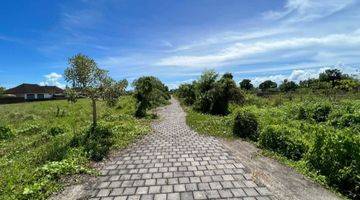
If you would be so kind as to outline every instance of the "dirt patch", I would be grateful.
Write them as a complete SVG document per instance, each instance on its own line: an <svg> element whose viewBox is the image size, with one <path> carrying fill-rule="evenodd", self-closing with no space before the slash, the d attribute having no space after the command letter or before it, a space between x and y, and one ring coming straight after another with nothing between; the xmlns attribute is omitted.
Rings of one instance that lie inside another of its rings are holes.
<svg viewBox="0 0 360 200"><path fill-rule="evenodd" d="M275 160L261 155L259 154L260 150L252 144L245 141L239 140L232 141L228 140L222 140L223 144L237 156L243 163L246 167L251 168L253 179L265 185L277 198L285 200L311 200L320 199L333 200L342 199L327 189L298 173L293 169L287 166L281 164Z"/></svg>

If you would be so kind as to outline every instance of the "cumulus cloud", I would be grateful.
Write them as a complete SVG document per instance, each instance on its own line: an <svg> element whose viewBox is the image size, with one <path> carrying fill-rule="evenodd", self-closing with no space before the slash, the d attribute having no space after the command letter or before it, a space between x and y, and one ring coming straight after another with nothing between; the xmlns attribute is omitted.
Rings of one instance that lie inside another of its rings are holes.
<svg viewBox="0 0 360 200"><path fill-rule="evenodd" d="M325 70L333 68L334 67L320 67L322 68L314 69L295 69L290 72L292 73L286 74L280 74L264 76L259 76L251 78L250 78L254 85L257 86L261 83L267 80L271 80L279 84L285 79L286 79L299 83L300 81L312 78L318 78L319 74L325 71ZM359 68L355 67L336 66L335 68L339 69L344 73L351 75L355 75L359 73Z"/></svg>
<svg viewBox="0 0 360 200"><path fill-rule="evenodd" d="M46 75L44 75L45 79L45 80L39 83L41 85L46 86L44 85L49 86L57 86L61 88L65 88L65 85L60 82L60 81L62 77L62 75L54 72L51 73Z"/></svg>

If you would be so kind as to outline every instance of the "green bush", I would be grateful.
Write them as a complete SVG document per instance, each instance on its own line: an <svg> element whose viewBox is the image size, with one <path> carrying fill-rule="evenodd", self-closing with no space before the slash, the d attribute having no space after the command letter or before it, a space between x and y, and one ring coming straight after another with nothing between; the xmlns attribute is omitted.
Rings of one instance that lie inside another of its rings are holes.
<svg viewBox="0 0 360 200"><path fill-rule="evenodd" d="M95 161L100 161L106 156L109 151L112 144L111 138L112 134L111 130L108 128L98 125L95 127L90 127L87 131L85 135L84 142L84 149L87 154L88 154L89 158Z"/></svg>
<svg viewBox="0 0 360 200"><path fill-rule="evenodd" d="M316 133L315 143L307 155L307 158L309 166L326 177L329 184L337 187L346 192L348 196L352 197L354 199L358 199L360 196L360 139L359 135L353 135L338 131L333 133L326 133L320 132Z"/></svg>
<svg viewBox="0 0 360 200"><path fill-rule="evenodd" d="M11 138L15 135L12 132L12 131L9 127L0 125L0 140L6 140Z"/></svg>
<svg viewBox="0 0 360 200"><path fill-rule="evenodd" d="M292 134L292 132L297 130L292 130L284 126L274 125L270 125L265 128L265 129L261 131L259 138L259 144L263 147L265 148L281 154L288 158L292 159L293 160L300 160L303 156L307 149L304 143L300 142L302 141L292 138L288 137Z"/></svg>
<svg viewBox="0 0 360 200"><path fill-rule="evenodd" d="M40 125L36 124L24 124L26 125L21 128L22 129L17 130L18 134L36 134L40 132L41 130L42 132L42 127Z"/></svg>
<svg viewBox="0 0 360 200"><path fill-rule="evenodd" d="M298 110L296 116L296 118L300 120L304 120L307 119L307 113L305 108L301 106L298 108Z"/></svg>
<svg viewBox="0 0 360 200"><path fill-rule="evenodd" d="M243 112L237 112L234 121L233 130L233 134L240 137L244 138L248 138L256 141L258 138L258 123L256 118L254 114L252 113L241 111Z"/></svg>
<svg viewBox="0 0 360 200"><path fill-rule="evenodd" d="M338 116L334 117L331 121L331 124L336 127L339 128L351 127L353 126L360 125L360 115L359 113L355 113L353 114L345 114Z"/></svg>
<svg viewBox="0 0 360 200"><path fill-rule="evenodd" d="M329 113L330 115L331 110L331 106L327 104L321 104L317 106L314 111L313 116L312 116L315 121L318 122L325 122L327 120Z"/></svg>
<svg viewBox="0 0 360 200"><path fill-rule="evenodd" d="M51 127L48 131L47 133L52 136L54 136L62 134L66 132L67 131L63 128L59 127Z"/></svg>

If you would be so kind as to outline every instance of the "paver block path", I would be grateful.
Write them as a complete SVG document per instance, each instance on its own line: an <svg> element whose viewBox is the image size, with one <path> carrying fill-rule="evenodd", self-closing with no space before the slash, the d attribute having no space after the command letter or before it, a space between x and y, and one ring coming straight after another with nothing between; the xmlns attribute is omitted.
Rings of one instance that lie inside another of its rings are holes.
<svg viewBox="0 0 360 200"><path fill-rule="evenodd" d="M171 98L171 104L167 106L160 108L158 112L162 119L152 125L154 133L147 135L141 140L107 163L104 168L98 182L95 185L91 192L91 199L111 200L130 199L159 199L163 200L167 199L171 200L182 199L186 200L197 199L252 199L256 200L275 199L266 187L260 186L251 180L251 175L247 172L241 162L234 157L231 152L224 148L219 140L213 137L203 136L198 134L187 126L185 122L185 113L180 106L177 100Z"/></svg>

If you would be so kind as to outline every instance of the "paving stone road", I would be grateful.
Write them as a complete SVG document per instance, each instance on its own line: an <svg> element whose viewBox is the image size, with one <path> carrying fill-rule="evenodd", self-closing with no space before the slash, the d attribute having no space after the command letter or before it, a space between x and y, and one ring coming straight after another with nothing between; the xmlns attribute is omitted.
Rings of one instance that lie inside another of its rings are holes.
<svg viewBox="0 0 360 200"><path fill-rule="evenodd" d="M180 106L177 100L171 98L171 105L160 108L158 112L162 119L152 124L154 132L146 136L141 140L107 163L103 169L98 181L91 191L91 199L102 200L139 199L174 200L181 199L185 200L198 199L249 199L258 200L275 199L266 187L257 185L252 179L250 174L240 161L235 158L227 149L223 147L220 141L214 137L202 136L191 130L185 123L185 113Z"/></svg>

